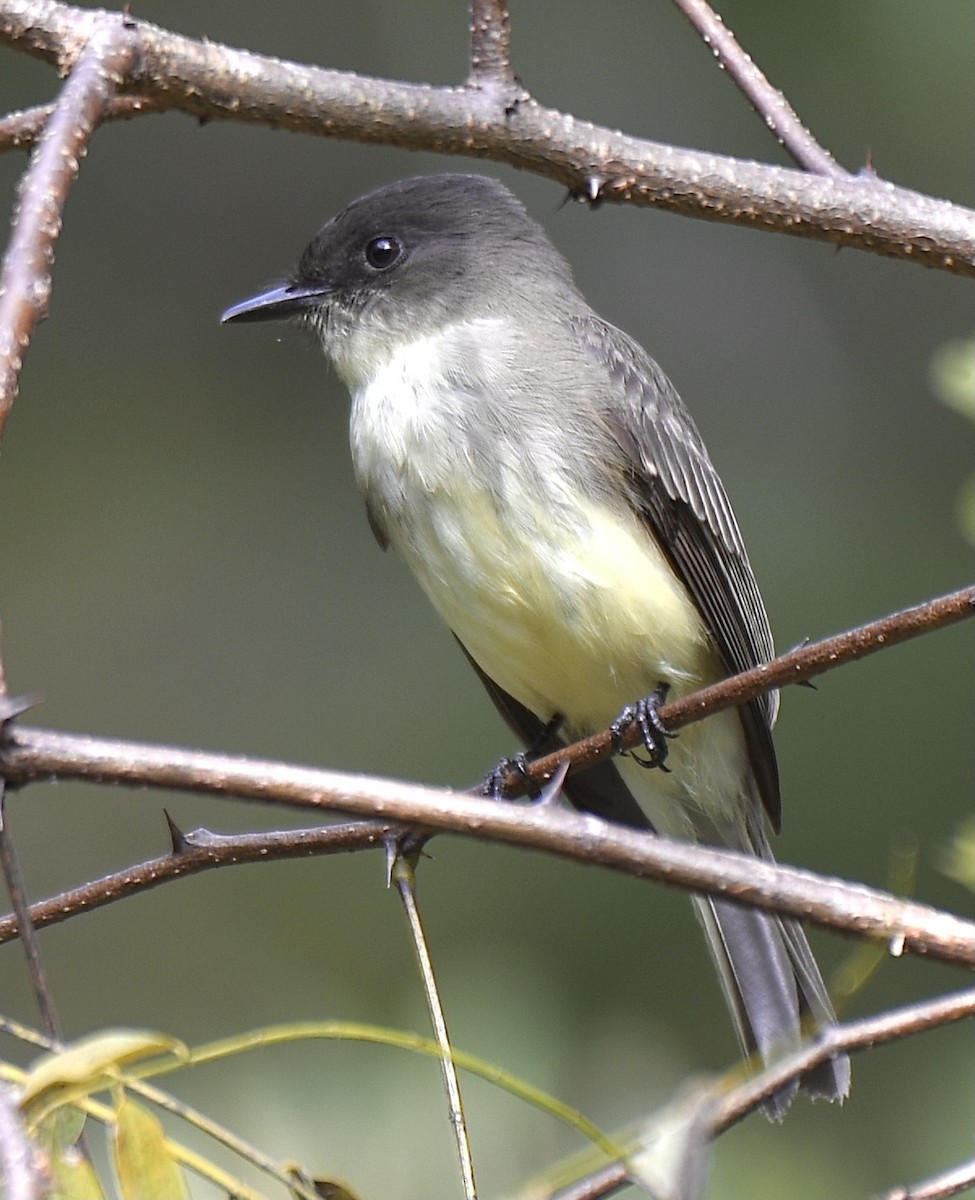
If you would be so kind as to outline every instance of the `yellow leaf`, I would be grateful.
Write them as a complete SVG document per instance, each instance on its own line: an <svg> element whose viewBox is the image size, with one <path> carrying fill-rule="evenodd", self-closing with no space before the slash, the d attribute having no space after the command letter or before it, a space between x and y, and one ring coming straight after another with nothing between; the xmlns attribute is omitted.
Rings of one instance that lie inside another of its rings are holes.
<svg viewBox="0 0 975 1200"><path fill-rule="evenodd" d="M185 1055L185 1048L176 1040L156 1032L137 1030L117 1030L97 1034L70 1044L63 1049L43 1056L31 1067L23 1086L20 1102L22 1111L42 1099L49 1104L56 1099L56 1093L63 1091L73 1098L103 1088L114 1070L141 1059L168 1052L178 1056Z"/></svg>
<svg viewBox="0 0 975 1200"><path fill-rule="evenodd" d="M147 1109L126 1097L118 1107L111 1148L114 1168L123 1200L188 1200L189 1192L184 1176L170 1152L162 1125Z"/></svg>

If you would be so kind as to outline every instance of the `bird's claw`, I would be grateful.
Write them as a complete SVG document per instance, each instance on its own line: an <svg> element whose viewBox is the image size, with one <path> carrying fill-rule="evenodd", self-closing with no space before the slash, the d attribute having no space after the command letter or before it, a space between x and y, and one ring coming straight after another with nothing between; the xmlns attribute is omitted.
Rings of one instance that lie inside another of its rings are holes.
<svg viewBox="0 0 975 1200"><path fill-rule="evenodd" d="M481 794L492 799L506 799L506 780L513 772L527 779L536 795L538 790L537 786L532 780L528 770L528 757L525 752L519 752L513 756L503 758L485 775L481 788Z"/></svg>
<svg viewBox="0 0 975 1200"><path fill-rule="evenodd" d="M670 773L665 764L669 750L667 740L678 736L666 729L659 716L659 708L665 703L669 688L669 684L661 683L651 694L642 698L635 705L627 705L609 727L616 752L620 754L625 753L622 742L624 732L636 721L639 727L643 743L649 757L645 760L629 750L629 756L640 765L648 769L655 768Z"/></svg>

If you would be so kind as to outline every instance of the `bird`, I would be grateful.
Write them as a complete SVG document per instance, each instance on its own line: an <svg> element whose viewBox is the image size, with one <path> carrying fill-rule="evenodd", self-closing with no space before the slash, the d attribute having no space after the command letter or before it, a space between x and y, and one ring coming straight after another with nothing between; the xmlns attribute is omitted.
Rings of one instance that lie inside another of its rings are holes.
<svg viewBox="0 0 975 1200"><path fill-rule="evenodd" d="M769 621L730 501L690 414L662 369L635 340L599 316L580 293L568 263L508 187L483 175L446 173L399 180L357 198L319 230L286 280L227 309L223 322L293 319L312 331L351 397L350 444L355 476L378 544L397 550L462 648L502 716L526 747L548 750L637 715L649 735L654 735L656 701L688 693L774 657ZM627 827L734 849L773 862L767 831L780 825L779 777L772 737L779 699L774 691L690 726L670 743L652 736L650 761L621 755L565 780L565 795L581 810ZM745 1057L767 1065L835 1023L835 1010L799 923L704 894L693 898ZM850 1087L849 1059L838 1054L775 1092L764 1104L767 1116L780 1121L799 1085L815 1098L844 1099Z"/></svg>

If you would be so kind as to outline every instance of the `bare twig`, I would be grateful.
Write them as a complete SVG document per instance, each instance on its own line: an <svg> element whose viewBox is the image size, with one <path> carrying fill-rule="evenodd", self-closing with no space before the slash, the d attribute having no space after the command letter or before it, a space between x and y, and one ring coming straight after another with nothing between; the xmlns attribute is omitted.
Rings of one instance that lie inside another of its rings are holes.
<svg viewBox="0 0 975 1200"><path fill-rule="evenodd" d="M391 858L389 872L391 884L396 888L405 912L420 973L432 1028L440 1054L440 1062L448 1105L448 1111L461 1172L465 1200L478 1200L469 1136L465 1118L458 1076L442 1003L416 899L416 880L415 869L420 847L410 850L394 839L387 846Z"/></svg>
<svg viewBox="0 0 975 1200"><path fill-rule="evenodd" d="M110 96L134 58L134 46L119 17L104 20L97 24L58 98L22 183L13 234L0 272L0 436L13 403L24 356L36 324L46 315L54 244L61 228L61 213L88 140ZM3 810L4 786L0 785L0 863L18 919L32 983L45 1027L53 1038L61 1038L60 1025L30 918L21 873ZM0 690L4 680L0 664Z"/></svg>
<svg viewBox="0 0 975 1200"><path fill-rule="evenodd" d="M710 48L722 69L726 70L779 142L799 166L808 171L834 178L845 178L849 175L821 145L813 138L783 94L772 86L764 74L744 51L729 28L705 0L673 0L677 6Z"/></svg>
<svg viewBox="0 0 975 1200"><path fill-rule="evenodd" d="M6 782L0 779L0 869L6 884L27 963L28 974L44 1027L51 1038L59 1042L63 1040L63 1033L36 936L22 874L8 824L6 812Z"/></svg>
<svg viewBox="0 0 975 1200"><path fill-rule="evenodd" d="M944 1200L975 1188L975 1159L971 1159L966 1162L926 1180L909 1186L899 1186L883 1194L876 1200Z"/></svg>
<svg viewBox="0 0 975 1200"><path fill-rule="evenodd" d="M40 138L48 121L55 110L55 104L45 104L9 114L0 119L0 152L9 149L29 148ZM100 118L101 122L129 119L152 112L163 112L165 107L156 100L143 96L115 96L109 100Z"/></svg>
<svg viewBox="0 0 975 1200"><path fill-rule="evenodd" d="M0 437L17 391L17 383L24 355L36 324L46 315L54 244L60 231L62 210L88 141L110 97L135 59L135 44L120 15L97 21L58 99L22 183L17 215L0 277Z"/></svg>
<svg viewBox="0 0 975 1200"><path fill-rule="evenodd" d="M257 834L219 835L203 829L183 834L170 823L173 846L172 852L86 883L50 899L35 903L30 910L35 927L41 928L169 882L207 870L261 861L272 861L349 852L384 846L386 838L404 832L390 823L363 820L303 830L266 832ZM0 945L18 936L19 921L11 915L0 919Z"/></svg>
<svg viewBox="0 0 975 1200"><path fill-rule="evenodd" d="M599 199L653 205L706 219L726 221L864 249L969 276L975 275L975 212L904 189L870 176L832 178L681 149L625 135L545 107L526 96L514 106L495 88L412 85L289 63L178 36L142 21L130 22L140 49L124 88L196 116L257 122L327 136L504 161L556 180L578 196L591 196L591 180L599 179ZM0 40L66 69L75 61L96 13L48 0L5 0L0 7Z"/></svg>
<svg viewBox="0 0 975 1200"><path fill-rule="evenodd" d="M667 882L675 886L712 893L844 931L888 940L895 953L909 951L975 967L975 925L887 895L707 847L664 841L568 812L518 808L468 795L278 763L8 726L0 745L0 773L13 785L48 778L74 778L232 796L316 810L343 811L429 830L442 829L527 846ZM860 656L961 619L975 613L975 588L968 588L790 653L773 662L661 708L661 718L674 729L776 686L799 681ZM550 777L569 759L579 770L603 753L612 736L607 732L532 766L541 779ZM116 897L104 889L89 899Z"/></svg>
<svg viewBox="0 0 975 1200"><path fill-rule="evenodd" d="M814 1043L788 1056L730 1092L718 1102L712 1118L714 1132L719 1133L739 1121L787 1082L842 1052L851 1052L885 1044L975 1016L975 989L967 989L938 999L913 1004L859 1020L841 1023L826 1029Z"/></svg>

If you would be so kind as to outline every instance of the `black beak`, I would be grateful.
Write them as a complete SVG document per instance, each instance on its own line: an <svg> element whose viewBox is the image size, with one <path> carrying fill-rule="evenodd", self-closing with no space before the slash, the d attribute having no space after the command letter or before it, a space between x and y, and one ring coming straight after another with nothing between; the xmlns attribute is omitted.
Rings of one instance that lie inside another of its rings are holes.
<svg viewBox="0 0 975 1200"><path fill-rule="evenodd" d="M222 314L221 323L248 322L282 319L318 306L331 290L323 284L310 285L284 284L233 305Z"/></svg>

